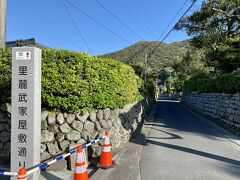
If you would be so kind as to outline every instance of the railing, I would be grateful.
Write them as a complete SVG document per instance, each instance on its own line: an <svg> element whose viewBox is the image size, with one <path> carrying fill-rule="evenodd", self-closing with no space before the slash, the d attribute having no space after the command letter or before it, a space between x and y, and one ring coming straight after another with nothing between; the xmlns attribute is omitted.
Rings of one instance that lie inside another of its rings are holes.
<svg viewBox="0 0 240 180"><path fill-rule="evenodd" d="M27 173L26 171L27 176L28 176L33 173L39 170L40 170L40 171L44 169L50 165L55 163L63 159L76 153L76 151L77 147L71 150L67 153L65 153L61 155L57 156L52 160L51 160L48 162L41 163L41 164L36 167L28 168ZM105 134L104 136L97 138L99 139L93 140L90 142L86 144L81 145L81 144L78 145L82 147L82 149L85 149L90 146L95 144L99 141L105 138L106 136ZM13 176L18 176L18 173L16 172L8 172L4 170L0 170L0 177L3 176L10 176L15 177Z"/></svg>

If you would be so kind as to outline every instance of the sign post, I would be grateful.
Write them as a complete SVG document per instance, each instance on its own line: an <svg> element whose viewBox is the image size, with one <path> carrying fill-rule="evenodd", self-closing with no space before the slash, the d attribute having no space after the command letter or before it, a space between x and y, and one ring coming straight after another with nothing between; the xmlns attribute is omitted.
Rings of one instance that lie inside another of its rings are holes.
<svg viewBox="0 0 240 180"><path fill-rule="evenodd" d="M12 98L11 131L11 172L18 172L20 167L24 167L29 168L38 165L40 162L40 150L41 128L41 50L37 48L33 47L17 47L12 49ZM37 172L27 178L33 180L38 179L39 172ZM11 178L15 180L17 178Z"/></svg>

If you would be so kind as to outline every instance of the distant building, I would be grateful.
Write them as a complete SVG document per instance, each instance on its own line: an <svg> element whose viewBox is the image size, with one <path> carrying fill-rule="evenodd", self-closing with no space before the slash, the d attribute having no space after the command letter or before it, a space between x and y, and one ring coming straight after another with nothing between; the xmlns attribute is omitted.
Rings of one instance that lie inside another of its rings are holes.
<svg viewBox="0 0 240 180"><path fill-rule="evenodd" d="M34 38L30 38L32 39L22 39L14 41L7 41L6 43L6 47L21 47L25 46L32 47L36 47L42 49L50 49L50 48L44 45L37 43L36 42Z"/></svg>

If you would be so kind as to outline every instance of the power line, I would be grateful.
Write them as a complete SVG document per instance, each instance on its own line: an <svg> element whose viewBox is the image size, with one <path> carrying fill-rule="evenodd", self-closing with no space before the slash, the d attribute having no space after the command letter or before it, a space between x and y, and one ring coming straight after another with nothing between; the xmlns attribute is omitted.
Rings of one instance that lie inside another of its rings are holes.
<svg viewBox="0 0 240 180"><path fill-rule="evenodd" d="M173 18L172 19L164 30L160 37L157 39L160 40L161 38L170 26L175 19L185 6L187 4L188 0L185 1L185 2L177 12Z"/></svg>
<svg viewBox="0 0 240 180"><path fill-rule="evenodd" d="M192 4L189 6L189 7L184 13L178 21L170 30L164 37L157 45L154 49L153 47L153 50L149 53L149 57L151 57L152 54L158 47L168 36L174 29L177 25L183 18L185 16L195 3L196 1L197 0L193 0Z"/></svg>
<svg viewBox="0 0 240 180"><path fill-rule="evenodd" d="M76 29L79 35L83 41L84 43L87 47L92 55L93 55L93 53L89 45L82 34L78 27L71 14L65 3L65 0L63 0L63 3L65 8L67 12L70 17L71 20L74 25L74 26Z"/></svg>
<svg viewBox="0 0 240 180"><path fill-rule="evenodd" d="M29 0L34 7L46 18L48 19L50 23L54 25L66 38L73 44L78 47L82 50L82 49L81 47L76 44L78 43L76 43L69 37L67 33L66 33L53 21L51 19L45 12L44 14L44 10L43 12L33 0Z"/></svg>
<svg viewBox="0 0 240 180"><path fill-rule="evenodd" d="M140 5L145 13L146 14L150 17L151 20L155 23L156 27L158 27L161 31L164 30L160 28L161 26L157 20L151 15L147 8L144 7L142 0L139 0L138 4ZM171 40L172 40L169 36L168 38ZM184 5L185 7L186 2ZM164 34L164 31L163 32Z"/></svg>
<svg viewBox="0 0 240 180"><path fill-rule="evenodd" d="M127 2L127 3L122 0L122 3L126 6L128 10L132 12L136 17L139 17L140 14L138 13L141 13L137 7L130 1ZM147 24L147 19L144 20L143 18L145 18L145 15L144 14L140 16L143 17L138 19L141 20L141 23L144 24L151 33L154 34L155 37L158 37L158 30L156 34L155 29L153 29L153 28L148 22ZM135 9L136 11L133 10Z"/></svg>
<svg viewBox="0 0 240 180"><path fill-rule="evenodd" d="M145 13L146 14L147 14L154 23L154 25L155 23L157 27L161 29L159 30L163 30L159 27L161 27L159 23L151 14L148 9L144 7L142 0L139 0L138 4L140 5Z"/></svg>
<svg viewBox="0 0 240 180"><path fill-rule="evenodd" d="M174 28L178 23L186 14L189 11L196 1L197 0L194 0L192 4L182 16L179 20L175 25L167 34L153 49L149 54L148 57L149 60L150 58L153 53L158 47L168 36L172 31ZM185 2L177 12L170 22L169 22L168 26L164 29L164 31L161 35L157 40L160 40L163 35L174 20L184 7L188 1L188 0L185 1ZM138 53L136 52L126 61L128 62ZM138 51L138 52L141 51L145 50L147 48L146 44L145 46Z"/></svg>
<svg viewBox="0 0 240 180"><path fill-rule="evenodd" d="M132 7L136 9L140 14L143 18L145 18L146 23L148 21L149 27L150 28L151 28L153 33L158 37L158 32L159 32L157 28L157 31L155 27L154 29L155 24L148 20L150 18L147 18L147 17L146 13L145 13L131 1L128 1L128 3L132 5Z"/></svg>
<svg viewBox="0 0 240 180"><path fill-rule="evenodd" d="M132 11L131 10L131 8L130 8L126 5L122 2L124 1L119 0L115 1L118 2L119 5L124 9L126 13L128 13L131 18L133 18L134 22L136 23L143 28L144 28L145 31L149 33L152 33L150 34L154 36L152 37L158 37L158 35L149 28L147 26L143 21L140 21L142 20L135 17L137 15ZM131 11L133 13L130 13Z"/></svg>
<svg viewBox="0 0 240 180"><path fill-rule="evenodd" d="M123 41L129 44L133 44L130 42L120 35L116 33L106 26L101 23L97 20L89 15L84 11L82 10L78 7L73 4L67 0L65 1L72 6L74 8L82 13L96 23L106 29L113 34L119 38Z"/></svg>
<svg viewBox="0 0 240 180"><path fill-rule="evenodd" d="M101 3L97 0L93 0L100 6L113 17L124 26L130 31L140 38L140 39L144 40L144 38L134 30L125 23L119 18L115 15L109 10Z"/></svg>

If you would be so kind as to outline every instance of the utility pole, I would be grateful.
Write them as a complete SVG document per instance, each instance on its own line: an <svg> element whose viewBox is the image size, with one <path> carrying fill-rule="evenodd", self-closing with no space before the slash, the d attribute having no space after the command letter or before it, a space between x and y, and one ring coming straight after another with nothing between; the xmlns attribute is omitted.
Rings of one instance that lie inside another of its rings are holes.
<svg viewBox="0 0 240 180"><path fill-rule="evenodd" d="M7 4L6 0L0 0L0 48L5 48L6 44L6 2Z"/></svg>
<svg viewBox="0 0 240 180"><path fill-rule="evenodd" d="M170 91L171 93L171 79L172 81L171 72L173 71L170 71L170 82L169 80Z"/></svg>
<svg viewBox="0 0 240 180"><path fill-rule="evenodd" d="M144 60L145 66L145 68L144 79L145 84L147 80L147 64L148 62L147 57L147 53L145 53L145 62Z"/></svg>

